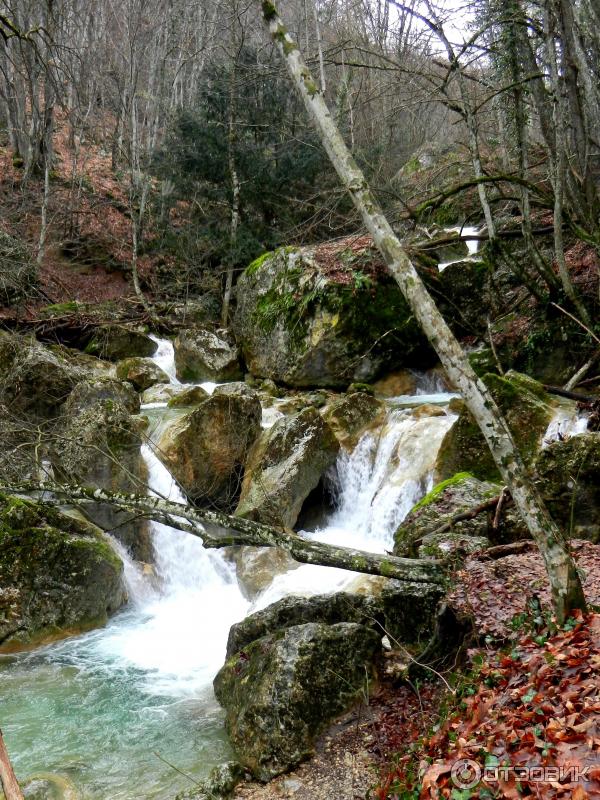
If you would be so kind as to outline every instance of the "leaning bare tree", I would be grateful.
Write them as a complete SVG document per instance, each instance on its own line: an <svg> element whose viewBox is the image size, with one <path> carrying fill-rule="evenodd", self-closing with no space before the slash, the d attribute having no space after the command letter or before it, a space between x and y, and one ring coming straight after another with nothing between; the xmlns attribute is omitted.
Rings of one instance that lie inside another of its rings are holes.
<svg viewBox="0 0 600 800"><path fill-rule="evenodd" d="M286 28L274 4L269 0L261 0L261 11L266 25L287 67L291 79L302 98L308 113L320 135L321 141L340 179L348 191L374 241L428 339L436 351L452 383L457 386L469 410L480 427L519 512L540 549L549 577L556 616L562 622L573 609L585 609L585 599L579 575L565 538L549 514L538 491L531 480L511 434L494 400L482 381L478 379L461 347L437 308L375 198L363 174L346 145L323 97L301 54L297 44Z"/></svg>

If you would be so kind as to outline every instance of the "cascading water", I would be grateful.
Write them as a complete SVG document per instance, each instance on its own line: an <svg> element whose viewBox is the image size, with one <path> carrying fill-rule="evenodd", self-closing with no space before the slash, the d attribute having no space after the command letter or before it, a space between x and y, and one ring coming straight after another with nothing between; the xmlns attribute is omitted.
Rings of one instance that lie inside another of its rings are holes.
<svg viewBox="0 0 600 800"><path fill-rule="evenodd" d="M167 798L193 785L181 772L198 780L215 764L231 757L219 710L212 694L212 679L222 663L229 627L251 610L240 592L232 567L219 552L206 551L195 537L153 522L151 528L155 552L154 576L145 575L118 544L131 603L104 628L23 654L0 657L1 695L0 719L20 778L39 772L55 772L69 777L87 800L132 800L136 798ZM326 541L380 552L391 547L393 532L410 508L429 487L431 471L441 439L454 420L450 415L417 418L404 403L391 411L381 431L365 435L352 453L343 453L330 477L337 504L325 525L307 535ZM306 565L277 577L254 605L255 609L290 593L313 594L345 586L356 577L344 571ZM185 502L178 486L148 445L142 452L149 472L149 490L177 502ZM155 338L159 346L153 360L176 382L172 344ZM263 427L268 427L282 414L274 406L263 413ZM427 395L444 387L420 381L418 385ZM450 396L421 396L418 402L447 402ZM150 414L159 418L169 413L156 408ZM211 392L215 384L203 385Z"/></svg>
<svg viewBox="0 0 600 800"><path fill-rule="evenodd" d="M467 247L467 256L439 263L438 268L440 272L452 264L468 260L475 261L479 250L479 240L475 239L467 239L465 243ZM449 233L459 233L460 236L471 237L477 236L481 232L478 228L470 226L457 226L445 229Z"/></svg>

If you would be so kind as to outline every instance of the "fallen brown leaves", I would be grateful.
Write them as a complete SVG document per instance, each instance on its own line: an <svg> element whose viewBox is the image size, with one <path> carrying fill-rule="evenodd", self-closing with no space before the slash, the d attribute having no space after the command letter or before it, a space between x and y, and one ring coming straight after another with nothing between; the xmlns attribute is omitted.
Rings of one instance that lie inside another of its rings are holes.
<svg viewBox="0 0 600 800"><path fill-rule="evenodd" d="M515 616L525 611L527 599L535 595L546 609L550 609L550 590L543 562L538 550L534 548L531 552L512 555L493 561L484 561L485 555L470 557L458 575L456 588L449 594L448 603L459 615L469 617L477 634L500 639L507 639L511 633L511 622ZM584 541L576 540L571 542L572 552L583 575L586 598L591 605L600 605L600 546Z"/></svg>
<svg viewBox="0 0 600 800"><path fill-rule="evenodd" d="M479 688L467 697L434 735L424 742L417 752L403 757L374 793L378 800L397 798L450 798L456 800L471 798L508 798L535 797L544 800L568 798L583 800L600 797L600 613L585 616L579 615L545 641L538 636L522 638L508 654L499 654L481 665L477 674ZM468 759L479 766L481 779L469 788L458 786L451 769L462 759Z"/></svg>

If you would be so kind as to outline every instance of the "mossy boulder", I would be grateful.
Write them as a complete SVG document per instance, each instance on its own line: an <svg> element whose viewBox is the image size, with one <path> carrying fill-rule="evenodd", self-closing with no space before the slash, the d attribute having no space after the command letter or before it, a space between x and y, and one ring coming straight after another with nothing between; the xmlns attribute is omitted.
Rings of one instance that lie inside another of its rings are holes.
<svg viewBox="0 0 600 800"><path fill-rule="evenodd" d="M122 563L101 531L88 523L36 503L0 495L0 649L9 649L38 641L44 638L100 625L126 601L122 579Z"/></svg>
<svg viewBox="0 0 600 800"><path fill-rule="evenodd" d="M317 386L337 388L346 387L355 381L370 382L385 370L434 358L398 287L383 265L379 255L367 238L311 248L284 248L262 257L249 266L240 278L237 288L237 306L234 322L236 337L249 370L254 375L297 387Z"/></svg>
<svg viewBox="0 0 600 800"><path fill-rule="evenodd" d="M60 434L50 452L51 463L60 480L121 492L143 492L146 484L145 469L141 455L142 438L138 421L130 412L139 410L139 401L132 388L113 380L100 381L96 380L78 384L63 407L60 419ZM134 519L129 513L116 511L111 505L99 503L88 508L89 517L102 528L112 531L136 559L143 561L153 560L147 521Z"/></svg>
<svg viewBox="0 0 600 800"><path fill-rule="evenodd" d="M217 382L236 381L242 378L242 374L237 347L227 331L220 331L216 333L206 329L191 329L181 331L174 341L176 371L178 379L184 382L197 382L210 381Z"/></svg>
<svg viewBox="0 0 600 800"><path fill-rule="evenodd" d="M14 414L45 419L56 417L62 405L76 384L86 377L85 370L32 338L0 332L0 401Z"/></svg>
<svg viewBox="0 0 600 800"><path fill-rule="evenodd" d="M344 622L359 623L381 633L383 629L395 639L410 644L427 642L432 634L436 611L444 590L440 586L379 578L376 590L370 583L365 592L351 590L308 597L288 596L259 611L253 613L230 628L227 649L227 658L245 650L250 643L271 633L307 623L334 624Z"/></svg>
<svg viewBox="0 0 600 800"><path fill-rule="evenodd" d="M159 346L146 332L138 328L117 324L110 324L94 328L92 334L85 337L81 344L86 353L104 359L115 362L134 357L152 357L156 352Z"/></svg>
<svg viewBox="0 0 600 800"><path fill-rule="evenodd" d="M194 501L213 503L222 508L230 509L236 505L248 455L261 430L262 409L257 394L241 382L218 387L212 395L192 409L167 425L158 443L158 455L189 497Z"/></svg>
<svg viewBox="0 0 600 800"><path fill-rule="evenodd" d="M504 376L490 374L484 375L484 382L504 415L522 456L528 465L532 463L541 447L544 435L554 414L553 402L540 383L524 375L510 371ZM470 413L463 407L455 424L445 436L438 455L436 466L437 480L445 480L460 472L468 472L481 480L499 480L500 476L484 438Z"/></svg>
<svg viewBox="0 0 600 800"><path fill-rule="evenodd" d="M596 543L600 543L600 433L587 433L581 435L573 436L566 441L553 442L541 451L535 464L538 485L553 517L570 537L590 540Z"/></svg>
<svg viewBox="0 0 600 800"><path fill-rule="evenodd" d="M118 362L116 369L117 378L121 380L130 382L138 392L143 392L152 386L158 384L169 383L169 377L151 358L131 357Z"/></svg>
<svg viewBox="0 0 600 800"><path fill-rule="evenodd" d="M383 417L385 407L383 403L368 393L362 392L354 392L335 400L325 409L324 414L325 419L334 432L339 442L348 450L352 450L360 437L367 429Z"/></svg>
<svg viewBox="0 0 600 800"><path fill-rule="evenodd" d="M36 451L39 435L37 431L30 422L17 417L0 403L0 481L8 483L30 480L36 480L39 466L37 457L42 454Z"/></svg>
<svg viewBox="0 0 600 800"><path fill-rule="evenodd" d="M214 679L215 695L226 711L226 728L240 762L258 779L266 781L296 765L312 753L315 738L331 720L355 703L367 688L367 681L372 671L372 662L380 647L381 634L357 623L342 623L331 625L308 623L264 636L230 658Z"/></svg>
<svg viewBox="0 0 600 800"><path fill-rule="evenodd" d="M176 391L173 396L169 399L167 404L169 408L175 408L196 405L208 398L208 394L201 386L193 386L191 387L185 387L180 391ZM181 387L177 387L179 390Z"/></svg>
<svg viewBox="0 0 600 800"><path fill-rule="evenodd" d="M312 490L316 487L324 473L335 461L339 448L334 433L315 408L308 407L297 414L279 419L270 429L263 431L249 456L236 515L279 527L292 528L295 524L302 505Z"/></svg>
<svg viewBox="0 0 600 800"><path fill-rule="evenodd" d="M528 537L527 531L514 511L505 509L497 530L493 529L494 509L479 514L471 519L462 520L453 525L451 529L442 533L436 532L455 516L472 510L499 495L502 490L501 485L479 480L468 473L459 473L435 486L410 512L395 533L394 555L408 557L442 557L459 548L467 552L473 549L481 549L492 544L502 544Z"/></svg>

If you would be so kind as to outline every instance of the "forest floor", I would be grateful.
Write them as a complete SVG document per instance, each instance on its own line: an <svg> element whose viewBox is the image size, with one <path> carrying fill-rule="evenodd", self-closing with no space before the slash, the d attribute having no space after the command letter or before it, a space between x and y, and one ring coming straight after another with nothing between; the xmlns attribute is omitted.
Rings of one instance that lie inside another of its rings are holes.
<svg viewBox="0 0 600 800"><path fill-rule="evenodd" d="M386 656L381 681L368 700L340 719L319 738L313 758L267 784L247 783L238 787L234 800L356 800L367 797L377 800L412 800L418 798L517 798L530 795L546 800L600 798L600 613L570 619L562 630L550 620L548 586L541 558L531 543L525 543L524 551L493 561L478 553L467 559L447 600L457 616L469 619L473 633L470 649L462 653L461 667L454 664L440 678L432 671L428 678L398 679L407 660L406 652L391 652ZM519 781L514 772L499 771L499 778L467 790L459 788L452 778L452 765L467 757L480 766L548 767L548 781ZM589 542L575 541L572 549L585 579L586 596L592 608L600 607L600 551ZM584 770L581 779L570 781L570 767ZM564 770L558 780L550 770Z"/></svg>

